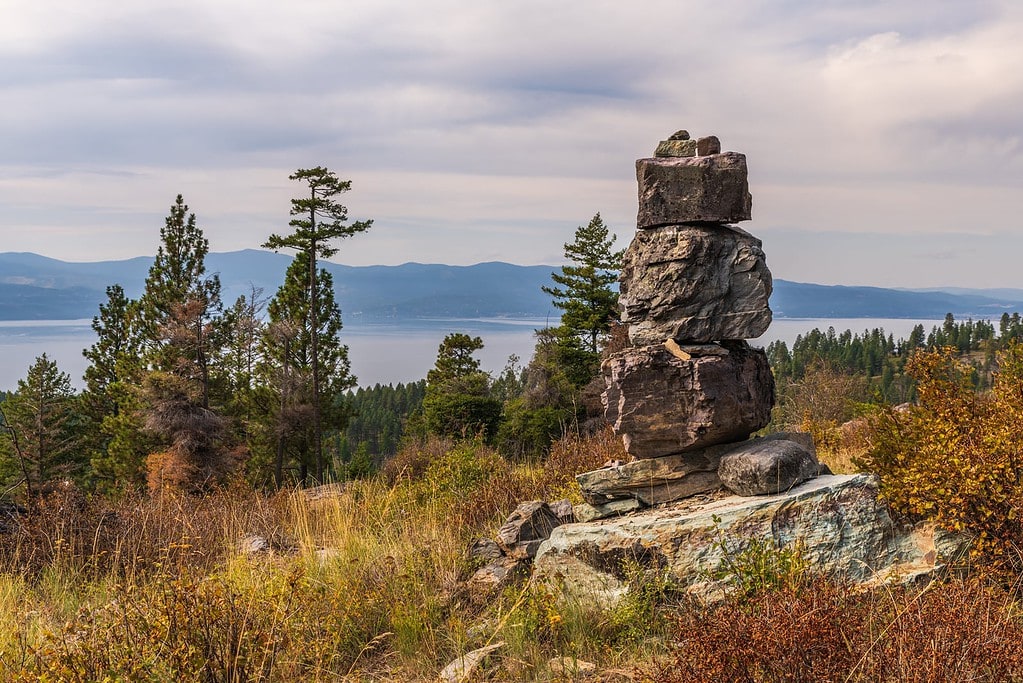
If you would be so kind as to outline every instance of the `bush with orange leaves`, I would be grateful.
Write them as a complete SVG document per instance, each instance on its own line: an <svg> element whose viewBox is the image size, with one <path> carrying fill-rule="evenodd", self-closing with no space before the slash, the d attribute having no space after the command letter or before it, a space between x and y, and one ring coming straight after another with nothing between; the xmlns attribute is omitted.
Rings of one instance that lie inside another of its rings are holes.
<svg viewBox="0 0 1023 683"><path fill-rule="evenodd" d="M928 518L951 530L975 533L974 556L1001 568L1023 569L1023 526L1021 520L1023 492L1023 345L1014 344L1000 354L993 386L989 392L977 392L970 377L974 369L951 348L917 353L907 361L906 371L918 384L918 404L905 410L883 409L871 417L872 435L870 447L858 465L881 476L881 491L895 510L915 519Z"/></svg>

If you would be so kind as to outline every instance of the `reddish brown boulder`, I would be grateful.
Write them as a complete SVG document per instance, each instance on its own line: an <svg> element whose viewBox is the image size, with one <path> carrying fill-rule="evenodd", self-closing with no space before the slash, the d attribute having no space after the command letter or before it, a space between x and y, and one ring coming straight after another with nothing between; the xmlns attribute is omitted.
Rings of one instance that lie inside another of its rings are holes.
<svg viewBox="0 0 1023 683"><path fill-rule="evenodd" d="M728 354L693 357L687 360L678 357L661 345L630 349L614 355L603 363L602 370L607 388L603 395L606 417L623 440L626 450L636 458L652 458L695 450L716 444L740 441L767 425L774 399L774 381L764 352L740 341L722 343Z"/></svg>

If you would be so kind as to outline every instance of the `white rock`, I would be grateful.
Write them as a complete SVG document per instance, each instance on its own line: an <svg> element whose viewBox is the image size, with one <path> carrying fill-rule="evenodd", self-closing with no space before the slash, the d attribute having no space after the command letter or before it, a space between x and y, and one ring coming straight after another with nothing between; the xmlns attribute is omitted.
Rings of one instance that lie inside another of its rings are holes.
<svg viewBox="0 0 1023 683"><path fill-rule="evenodd" d="M504 642L498 642L469 652L452 661L439 674L439 680L445 683L463 683L469 680L488 655L504 646Z"/></svg>

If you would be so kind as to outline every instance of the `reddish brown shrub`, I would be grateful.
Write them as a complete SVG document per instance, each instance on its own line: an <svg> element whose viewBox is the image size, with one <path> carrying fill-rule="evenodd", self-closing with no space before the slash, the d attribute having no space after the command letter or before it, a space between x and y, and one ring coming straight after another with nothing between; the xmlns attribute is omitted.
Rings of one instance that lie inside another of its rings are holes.
<svg viewBox="0 0 1023 683"><path fill-rule="evenodd" d="M201 572L217 566L231 549L225 542L235 533L256 533L268 538L279 536L285 528L288 511L285 494L269 497L240 486L222 490L205 497L190 496L170 491L154 496L131 492L118 499L87 495L73 486L65 486L50 495L33 500L28 513L19 517L18 524L0 538L0 571L32 575L54 566L82 574L83 578L112 574L130 576L154 570L173 573L189 569Z"/></svg>
<svg viewBox="0 0 1023 683"><path fill-rule="evenodd" d="M659 683L687 683L719 681L758 683L772 681L827 683L842 681L889 681L931 683L950 681L1011 681L1023 677L1023 630L1010 595L977 580L936 584L924 590L865 593L854 592L821 579L801 588L762 593L748 600L735 600L714 609L684 608L678 619L675 655L646 679Z"/></svg>

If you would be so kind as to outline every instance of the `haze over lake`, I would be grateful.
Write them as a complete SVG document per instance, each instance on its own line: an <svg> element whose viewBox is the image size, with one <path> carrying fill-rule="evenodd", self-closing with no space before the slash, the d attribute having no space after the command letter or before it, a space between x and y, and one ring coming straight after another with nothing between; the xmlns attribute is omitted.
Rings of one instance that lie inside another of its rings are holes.
<svg viewBox="0 0 1023 683"><path fill-rule="evenodd" d="M382 324L346 324L341 337L349 347L352 368L362 386L413 381L423 378L435 362L438 345L449 332L463 332L482 337L485 347L478 354L484 369L495 374L501 371L511 354L517 355L523 365L529 361L535 341L533 331L548 324L544 319L439 319L406 321L400 325ZM44 353L56 361L61 370L70 374L75 387L82 388L81 377L87 363L81 352L95 340L89 320L61 320L57 321L0 321L0 390L14 389L36 357ZM835 319L783 318L774 320L766 334L750 343L756 346L765 346L776 340L782 340L791 345L797 336L816 328L825 330L830 326L840 333L848 328L857 333L880 327L897 339L907 337L915 325L920 324L929 332L941 320L869 318Z"/></svg>

